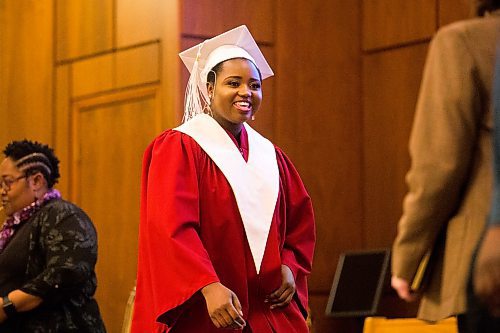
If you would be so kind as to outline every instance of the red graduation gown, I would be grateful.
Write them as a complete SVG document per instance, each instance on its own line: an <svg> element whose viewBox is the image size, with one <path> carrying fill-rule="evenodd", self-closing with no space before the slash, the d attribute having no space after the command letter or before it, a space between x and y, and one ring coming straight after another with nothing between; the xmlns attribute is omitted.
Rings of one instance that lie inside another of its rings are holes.
<svg viewBox="0 0 500 333"><path fill-rule="evenodd" d="M259 275L256 270L233 192L223 173L191 136L169 129L155 139L146 150L143 162L137 288L132 325L132 333L158 332L187 333L202 332L206 333L227 332L214 326L209 317L204 299L199 290L208 284L218 281L238 295L247 325L243 332L266 333L279 333L308 332L304 318L307 306L307 276L310 272L315 240L314 217L310 198L294 166L281 150L276 147L276 152L280 178L278 198ZM287 265L294 274L297 290L293 300L288 306L271 310L263 298L281 286L281 264ZM248 155L248 137L243 127L240 150L247 161Z"/></svg>

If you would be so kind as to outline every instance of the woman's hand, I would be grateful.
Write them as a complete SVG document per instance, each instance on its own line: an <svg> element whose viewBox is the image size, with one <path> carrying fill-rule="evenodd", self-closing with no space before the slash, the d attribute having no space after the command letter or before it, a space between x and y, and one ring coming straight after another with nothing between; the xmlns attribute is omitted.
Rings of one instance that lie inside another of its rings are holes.
<svg viewBox="0 0 500 333"><path fill-rule="evenodd" d="M218 282L207 285L201 290L206 302L209 315L214 325L218 328L239 329L243 329L246 324L244 319L241 305L235 293Z"/></svg>
<svg viewBox="0 0 500 333"><path fill-rule="evenodd" d="M17 312L29 311L39 306L42 302L42 298L32 295L28 294L20 290L15 290L7 294L14 305ZM0 324L8 319L2 308L0 312ZM0 296L0 307L3 306L3 301Z"/></svg>
<svg viewBox="0 0 500 333"><path fill-rule="evenodd" d="M288 266L282 264L281 266L282 282L281 286L275 291L266 297L265 303L266 302L272 303L271 304L270 308L273 309L277 307L283 307L288 305L291 301L296 291L296 287L294 278L293 274L291 270Z"/></svg>

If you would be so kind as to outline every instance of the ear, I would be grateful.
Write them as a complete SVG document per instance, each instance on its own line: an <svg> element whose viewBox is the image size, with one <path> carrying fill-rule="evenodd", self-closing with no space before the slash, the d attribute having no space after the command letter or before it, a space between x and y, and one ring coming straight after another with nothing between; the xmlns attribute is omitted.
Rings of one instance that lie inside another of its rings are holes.
<svg viewBox="0 0 500 333"><path fill-rule="evenodd" d="M29 183L31 188L35 191L39 191L40 189L47 188L48 185L46 180L42 173L41 172L37 172L29 177Z"/></svg>
<svg viewBox="0 0 500 333"><path fill-rule="evenodd" d="M214 90L214 87L212 83L207 83L207 90L209 99L212 99Z"/></svg>

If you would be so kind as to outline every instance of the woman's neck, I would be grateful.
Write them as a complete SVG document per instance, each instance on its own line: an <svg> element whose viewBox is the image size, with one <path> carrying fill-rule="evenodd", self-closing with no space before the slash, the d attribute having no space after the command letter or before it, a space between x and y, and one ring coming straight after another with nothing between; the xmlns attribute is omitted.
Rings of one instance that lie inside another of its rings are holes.
<svg viewBox="0 0 500 333"><path fill-rule="evenodd" d="M237 124L230 122L225 119L218 116L214 114L213 117L218 123L218 124L226 130L230 132L237 140L239 143L239 140L243 125L243 123L237 123Z"/></svg>

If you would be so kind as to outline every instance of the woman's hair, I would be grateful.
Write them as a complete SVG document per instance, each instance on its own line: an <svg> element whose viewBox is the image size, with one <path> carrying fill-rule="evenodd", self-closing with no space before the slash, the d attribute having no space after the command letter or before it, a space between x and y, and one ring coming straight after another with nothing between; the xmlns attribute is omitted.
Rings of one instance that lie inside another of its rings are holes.
<svg viewBox="0 0 500 333"><path fill-rule="evenodd" d="M53 149L48 146L35 141L25 140L19 141L14 141L9 143L6 147L3 152L5 156L13 160L18 168L22 170L26 176L32 175L38 172L42 173L47 182L49 188L52 188L57 182L60 176L59 171L59 160L55 155Z"/></svg>
<svg viewBox="0 0 500 333"><path fill-rule="evenodd" d="M491 11L495 10L500 8L500 0L476 0L476 12L478 16L484 16L485 13Z"/></svg>
<svg viewBox="0 0 500 333"><path fill-rule="evenodd" d="M233 58L225 60L217 64L208 72L207 77L207 83L209 83L214 84L216 79L216 75L219 74L222 69L223 63L229 60L240 59L247 60L253 63L253 62L248 59L240 57L237 58ZM254 64L254 65L258 72L260 81L262 81L262 76L260 71L258 67Z"/></svg>

